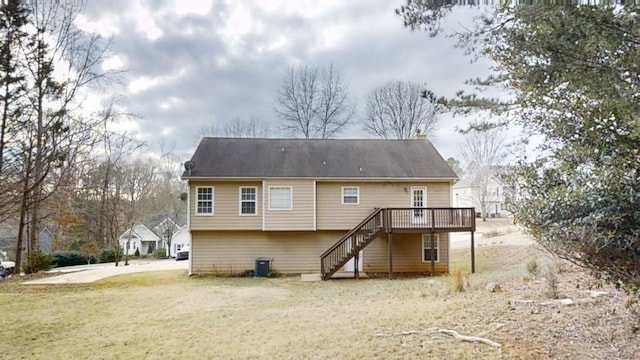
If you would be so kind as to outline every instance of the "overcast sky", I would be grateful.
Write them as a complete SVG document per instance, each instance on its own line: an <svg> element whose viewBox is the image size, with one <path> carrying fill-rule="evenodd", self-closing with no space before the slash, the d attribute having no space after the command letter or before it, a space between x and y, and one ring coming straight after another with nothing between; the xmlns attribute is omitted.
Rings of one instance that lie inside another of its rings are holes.
<svg viewBox="0 0 640 360"><path fill-rule="evenodd" d="M106 66L127 68L122 88L113 87L112 91L120 96L123 109L140 117L125 126L133 130L156 152L160 141L175 145L175 152L181 159L188 160L197 145L201 128L222 124L236 117L247 119L253 117L270 124L276 135L280 123L273 110L278 90L289 67L301 65L324 67L333 64L348 83L358 110L357 120L339 137L354 138L370 138L358 122L363 116L366 97L369 92L391 80L406 80L418 82L438 95L450 96L464 87L463 80L487 74L487 63L473 63L447 38L429 38L426 34L407 30L394 10L406 2L401 0L307 1L232 1L210 0L139 1L133 0L88 0L87 10L76 22L81 28L98 32L112 40L115 57L109 58ZM431 139L445 158L451 156L458 157L462 138L453 129L458 120L445 115L439 129ZM462 10L457 21L463 22L472 15L468 10Z"/></svg>

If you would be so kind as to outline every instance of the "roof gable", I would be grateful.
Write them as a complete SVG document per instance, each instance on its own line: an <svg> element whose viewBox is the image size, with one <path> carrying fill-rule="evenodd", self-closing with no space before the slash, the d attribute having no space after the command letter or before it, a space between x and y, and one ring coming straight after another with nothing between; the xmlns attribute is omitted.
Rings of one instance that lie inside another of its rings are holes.
<svg viewBox="0 0 640 360"><path fill-rule="evenodd" d="M191 172L185 171L183 178L214 177L268 177L301 178L431 178L453 179L458 177L430 142L426 140L331 139L333 140L222 138L205 137L201 141L192 158L195 166Z"/></svg>
<svg viewBox="0 0 640 360"><path fill-rule="evenodd" d="M143 241L156 241L160 239L156 234L144 225L140 223L136 223L133 228L128 229L120 235L120 239L124 239L128 238L131 233L131 237L136 237Z"/></svg>

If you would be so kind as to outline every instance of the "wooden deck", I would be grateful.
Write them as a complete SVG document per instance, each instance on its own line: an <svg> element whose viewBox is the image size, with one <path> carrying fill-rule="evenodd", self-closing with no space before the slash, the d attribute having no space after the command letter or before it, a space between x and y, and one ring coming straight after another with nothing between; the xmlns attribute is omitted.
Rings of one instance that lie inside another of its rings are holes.
<svg viewBox="0 0 640 360"><path fill-rule="evenodd" d="M386 232L448 232L475 231L475 208L388 208L383 210L386 214Z"/></svg>
<svg viewBox="0 0 640 360"><path fill-rule="evenodd" d="M383 232L387 233L390 244L393 233L425 233L469 231L472 235L472 272L475 272L473 233L476 229L475 214L475 208L380 208L375 210L360 223L346 234L331 247L321 255L321 273L324 280L328 279L341 267L354 257L357 267L358 253L375 239L377 235ZM389 273L391 279L392 267L391 244L389 250ZM354 275L358 277L357 269ZM432 273L434 265L432 260Z"/></svg>

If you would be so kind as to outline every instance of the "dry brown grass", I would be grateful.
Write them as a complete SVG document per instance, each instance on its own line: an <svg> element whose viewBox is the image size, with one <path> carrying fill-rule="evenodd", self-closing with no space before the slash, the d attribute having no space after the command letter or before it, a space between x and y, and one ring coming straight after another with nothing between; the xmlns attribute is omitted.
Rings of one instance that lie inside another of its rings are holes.
<svg viewBox="0 0 640 360"><path fill-rule="evenodd" d="M461 292L466 290L469 288L468 271L457 267L454 267L446 276L450 283L450 288L452 292Z"/></svg>
<svg viewBox="0 0 640 360"><path fill-rule="evenodd" d="M184 271L143 273L112 278L86 285L26 286L11 282L0 283L0 340L0 357L7 359L166 359L257 359L261 358L298 359L551 359L563 358L582 359L630 359L640 352L640 339L631 330L632 321L623 306L624 297L619 295L571 307L532 306L512 309L507 305L510 299L544 300L545 282L524 280L527 260L540 254L530 247L496 246L478 249L477 274L470 275L471 290L461 293L449 293L445 277L402 279L338 280L325 282L305 283L296 278L263 279L243 278L188 278ZM558 274L560 287L566 295L577 297L589 281L585 275L575 269ZM462 343L436 331L440 328L453 329L462 334L485 337L504 345L501 349L474 343ZM483 286L488 281L499 282L504 289L503 293L487 293ZM455 263L468 266L468 251L452 251ZM417 330L421 333L402 335L407 330Z"/></svg>

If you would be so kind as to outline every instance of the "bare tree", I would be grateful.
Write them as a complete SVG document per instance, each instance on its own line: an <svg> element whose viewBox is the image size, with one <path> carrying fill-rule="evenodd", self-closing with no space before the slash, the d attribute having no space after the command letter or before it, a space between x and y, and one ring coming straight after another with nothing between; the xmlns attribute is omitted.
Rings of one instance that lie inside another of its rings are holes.
<svg viewBox="0 0 640 360"><path fill-rule="evenodd" d="M198 131L193 136L196 141L198 141L203 137L218 137L223 136L223 132L221 128L218 123L212 123L208 125L202 125Z"/></svg>
<svg viewBox="0 0 640 360"><path fill-rule="evenodd" d="M123 199L125 204L125 223L129 223L129 233L127 239L125 251L125 265L128 265L129 245L132 235L133 229L141 216L140 209L140 203L151 193L156 180L158 170L154 161L147 159L137 159L125 165L121 174L122 178L123 192Z"/></svg>
<svg viewBox="0 0 640 360"><path fill-rule="evenodd" d="M365 131L377 137L384 138L390 138L407 139L419 133L431 135L437 127L438 117L445 109L438 103L433 93L423 90L422 86L414 82L392 81L370 93L367 99L366 114L363 125Z"/></svg>
<svg viewBox="0 0 640 360"><path fill-rule="evenodd" d="M447 163L456 174L459 178L463 177L465 173L461 165L461 162L457 159L453 157L450 157L446 159Z"/></svg>
<svg viewBox="0 0 640 360"><path fill-rule="evenodd" d="M151 189L149 195L141 206L141 211L146 217L147 222L152 223L161 222L152 229L166 241L167 248L167 255L171 257L171 247L174 234L186 220L186 202L188 189L185 182L181 178L183 167L178 157L174 154L172 146L168 146L164 143L160 143L160 151L162 155L157 165L158 170Z"/></svg>
<svg viewBox="0 0 640 360"><path fill-rule="evenodd" d="M0 7L0 68L0 99L1 103L0 124L0 223L9 218L15 213L15 208L20 191L19 181L21 177L15 164L20 162L20 152L16 147L16 143L9 140L16 137L20 130L21 124L20 118L26 107L24 102L25 90L22 59L16 55L28 35L25 28L28 20L26 8L19 1L10 1Z"/></svg>
<svg viewBox="0 0 640 360"><path fill-rule="evenodd" d="M307 139L314 138L319 138L323 139L335 137L348 125L355 113L355 106L350 99L348 86L339 72L331 65L326 69L320 69L307 66L300 68L290 68L282 83L278 96L274 112L282 119L284 130L293 135L300 135Z"/></svg>
<svg viewBox="0 0 640 360"><path fill-rule="evenodd" d="M224 136L236 138L264 138L270 136L270 127L265 123L260 121L256 118L252 117L248 120L244 120L239 117L235 117L235 118L223 125L222 133Z"/></svg>
<svg viewBox="0 0 640 360"><path fill-rule="evenodd" d="M495 195L489 192L489 185L491 178L497 175L497 168L503 162L507 155L505 140L501 133L501 129L495 128L481 130L470 130L465 135L465 140L462 150L462 155L467 167L466 175L472 189L471 194L472 202L479 204L482 218L486 221L488 210L488 206L491 201L497 200Z"/></svg>
<svg viewBox="0 0 640 360"><path fill-rule="evenodd" d="M9 98L4 99L0 129L1 149L0 171L11 177L5 182L4 175L0 174L0 183L9 187L9 191L4 191L0 204L12 204L11 198L20 215L16 259L16 266L20 266L22 246L24 234L28 229L27 252L37 251L41 221L52 214L45 209L47 200L65 184L69 173L97 142L97 133L92 130L104 120L99 117L81 116L83 90L99 84L110 78L111 72L104 72L100 66L109 48L97 35L84 33L74 26L75 17L83 10L83 2L45 0L29 2L11 0L2 5L2 66L2 94ZM4 166L11 162L11 168ZM10 16L9 9L15 12ZM6 170L17 170L12 173Z"/></svg>

